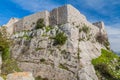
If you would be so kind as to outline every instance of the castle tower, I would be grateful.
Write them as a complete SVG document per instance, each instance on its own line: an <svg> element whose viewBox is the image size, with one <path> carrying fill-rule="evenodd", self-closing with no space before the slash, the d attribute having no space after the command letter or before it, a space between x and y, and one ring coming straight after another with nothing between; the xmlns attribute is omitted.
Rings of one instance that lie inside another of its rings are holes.
<svg viewBox="0 0 120 80"><path fill-rule="evenodd" d="M55 25L69 23L73 23L77 25L81 22L79 21L86 21L86 17L83 15L75 8L71 5L64 5L64 6L53 9L50 13L50 25Z"/></svg>

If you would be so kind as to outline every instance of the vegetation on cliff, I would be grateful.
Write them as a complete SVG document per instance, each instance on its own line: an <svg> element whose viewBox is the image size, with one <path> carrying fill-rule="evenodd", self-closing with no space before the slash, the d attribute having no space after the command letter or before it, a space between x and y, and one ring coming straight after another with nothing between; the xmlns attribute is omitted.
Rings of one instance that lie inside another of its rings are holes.
<svg viewBox="0 0 120 80"><path fill-rule="evenodd" d="M109 49L110 42L109 44L108 37L106 35L99 33L96 35L96 40L101 44L103 44L109 51L110 47Z"/></svg>
<svg viewBox="0 0 120 80"><path fill-rule="evenodd" d="M2 27L0 31L0 51L2 51L3 52L2 57L3 60L8 59L10 56L9 52L8 54L9 50L9 46L11 45L11 41L8 39L6 33L7 35L5 27Z"/></svg>
<svg viewBox="0 0 120 80"><path fill-rule="evenodd" d="M44 26L45 28L44 19L40 18L37 22L35 28L36 29L42 29Z"/></svg>
<svg viewBox="0 0 120 80"><path fill-rule="evenodd" d="M20 71L20 70L17 65L17 62L13 59L10 58L10 46L12 45L12 41L8 38L5 27L2 27L0 31L0 52L2 52L2 66L1 71L2 69L2 75L6 75L15 71Z"/></svg>
<svg viewBox="0 0 120 80"><path fill-rule="evenodd" d="M101 53L102 53L100 57L97 58L92 60L92 64L94 65L96 72L96 73L98 76L99 80L120 80L120 57L115 54L114 53L107 50L101 49Z"/></svg>
<svg viewBox="0 0 120 80"><path fill-rule="evenodd" d="M56 45L61 45L65 44L65 43L67 39L66 34L65 36L64 32L57 32L55 38L54 36L55 44Z"/></svg>

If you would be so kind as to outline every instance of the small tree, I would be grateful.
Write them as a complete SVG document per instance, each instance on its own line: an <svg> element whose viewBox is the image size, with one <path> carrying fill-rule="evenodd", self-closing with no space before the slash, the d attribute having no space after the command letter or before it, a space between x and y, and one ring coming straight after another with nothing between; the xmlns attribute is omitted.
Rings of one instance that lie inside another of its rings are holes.
<svg viewBox="0 0 120 80"><path fill-rule="evenodd" d="M55 45L61 45L65 44L65 43L67 39L67 38L63 32L58 32L54 38L55 40Z"/></svg>
<svg viewBox="0 0 120 80"><path fill-rule="evenodd" d="M40 20L39 18L36 24L35 29L42 29L44 26L45 28L44 19L40 18Z"/></svg>
<svg viewBox="0 0 120 80"><path fill-rule="evenodd" d="M10 57L9 50L9 46L11 45L11 41L8 39L6 29L7 28L3 27L0 29L0 51L2 51L3 52L2 57L3 61L4 60Z"/></svg>
<svg viewBox="0 0 120 80"><path fill-rule="evenodd" d="M83 32L88 33L89 33L90 29L91 28L87 27L88 26L84 24L84 26L82 28Z"/></svg>

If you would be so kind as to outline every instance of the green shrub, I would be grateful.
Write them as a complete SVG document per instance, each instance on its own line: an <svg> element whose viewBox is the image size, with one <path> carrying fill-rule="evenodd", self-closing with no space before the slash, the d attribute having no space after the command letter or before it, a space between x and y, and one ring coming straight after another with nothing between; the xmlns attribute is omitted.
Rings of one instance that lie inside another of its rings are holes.
<svg viewBox="0 0 120 80"><path fill-rule="evenodd" d="M40 18L40 20L39 18L36 24L35 29L42 29L44 26L45 28L44 19Z"/></svg>
<svg viewBox="0 0 120 80"><path fill-rule="evenodd" d="M98 72L101 76L105 78L105 80L120 80L120 69L118 70L119 67L118 67L120 63L119 60L119 56L118 56L115 54L107 50L101 49L101 53L102 53L100 57L97 58L92 60L92 64L94 65L96 72ZM117 61L118 62L114 62L115 58ZM101 78L100 80L102 80Z"/></svg>
<svg viewBox="0 0 120 80"><path fill-rule="evenodd" d="M84 33L89 33L90 32L90 28L84 24L82 28L79 29L79 32L80 34L83 30Z"/></svg>
<svg viewBox="0 0 120 80"><path fill-rule="evenodd" d="M5 48L3 51L2 58L2 60L6 60L10 58L10 55L9 48Z"/></svg>
<svg viewBox="0 0 120 80"><path fill-rule="evenodd" d="M48 80L48 78L43 78L40 76L39 76L34 79L36 80Z"/></svg>
<svg viewBox="0 0 120 80"><path fill-rule="evenodd" d="M65 44L65 43L67 39L67 38L63 32L58 32L54 38L55 42L54 41L54 45L61 45Z"/></svg>
<svg viewBox="0 0 120 80"><path fill-rule="evenodd" d="M36 51L42 50L46 48L39 47L41 48L35 48Z"/></svg>
<svg viewBox="0 0 120 80"><path fill-rule="evenodd" d="M18 67L16 60L10 59L6 59L8 60L4 60L2 66L1 71L2 69L2 74L6 75L10 73L12 73L16 71L17 72L21 71Z"/></svg>
<svg viewBox="0 0 120 80"><path fill-rule="evenodd" d="M53 27L49 25L50 26L46 26L45 28L47 33L48 32L52 29L53 29Z"/></svg>
<svg viewBox="0 0 120 80"><path fill-rule="evenodd" d="M89 33L90 32L90 28L85 25L82 27L82 31L86 33Z"/></svg>
<svg viewBox="0 0 120 80"><path fill-rule="evenodd" d="M27 40L31 40L32 37L31 37L26 34L25 35L24 33L23 38Z"/></svg>
<svg viewBox="0 0 120 80"><path fill-rule="evenodd" d="M80 34L82 32L82 28L80 28L79 31Z"/></svg>
<svg viewBox="0 0 120 80"><path fill-rule="evenodd" d="M70 69L62 64L59 64L59 68L67 70L68 70Z"/></svg>
<svg viewBox="0 0 120 80"><path fill-rule="evenodd" d="M43 58L39 60L41 61L39 62L43 62L47 61Z"/></svg>
<svg viewBox="0 0 120 80"><path fill-rule="evenodd" d="M66 50L62 50L61 53L62 54L66 54L68 52Z"/></svg>
<svg viewBox="0 0 120 80"><path fill-rule="evenodd" d="M5 60L9 58L10 57L9 48L12 43L12 41L8 39L7 35L5 34L7 34L6 31L5 27L2 27L0 30L0 50L2 53L2 59Z"/></svg>
<svg viewBox="0 0 120 80"><path fill-rule="evenodd" d="M17 71L21 71L20 70L17 65L17 62L14 60L10 58L10 47L12 44L12 42L9 38L8 40L8 36L5 34L7 34L4 26L3 29L0 29L0 51L2 51L2 64L1 71L2 75L6 75L13 72Z"/></svg>

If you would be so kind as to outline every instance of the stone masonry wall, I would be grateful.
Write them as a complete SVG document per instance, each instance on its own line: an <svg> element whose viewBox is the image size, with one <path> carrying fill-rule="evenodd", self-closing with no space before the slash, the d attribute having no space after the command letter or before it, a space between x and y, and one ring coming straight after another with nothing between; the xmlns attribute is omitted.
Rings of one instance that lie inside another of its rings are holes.
<svg viewBox="0 0 120 80"><path fill-rule="evenodd" d="M44 20L44 22L46 26L51 25L51 26L65 24L65 23L69 23L75 26L84 26L82 25L87 24L87 26L92 27L94 24L96 29L97 28L99 28L95 26L98 26L100 24L100 26L103 26L104 24L105 23L96 23L92 24L87 21L86 17L82 14L75 8L71 5L64 5L64 6L56 8L49 12L47 11L40 12L33 14L29 16L27 16L13 24L13 32L18 32L24 30L31 30L35 28L36 23L38 19L43 18ZM100 31L105 32L104 29L104 27L102 27L102 30Z"/></svg>
<svg viewBox="0 0 120 80"><path fill-rule="evenodd" d="M46 26L49 25L49 12L48 11L44 11L44 12L35 13L35 14L28 16L25 17L19 21L14 24L14 32L17 32L23 30L30 30L34 29L36 23L38 19L43 18L44 19L44 23Z"/></svg>
<svg viewBox="0 0 120 80"><path fill-rule="evenodd" d="M70 5L67 5L53 9L50 13L50 24L53 25L59 24L70 23L78 25L80 25L81 20L82 22L86 21L86 17L80 13L77 9Z"/></svg>
<svg viewBox="0 0 120 80"><path fill-rule="evenodd" d="M58 8L53 9L50 13L50 25L62 24L67 23L67 15L68 17L67 10L67 6L63 6Z"/></svg>
<svg viewBox="0 0 120 80"><path fill-rule="evenodd" d="M70 5L67 5L67 10L68 14L67 12L68 15L67 20L68 22L73 24L74 25L80 25L82 23L80 22L85 22L86 21L86 17L80 13L77 9Z"/></svg>
<svg viewBox="0 0 120 80"><path fill-rule="evenodd" d="M23 24L23 19L20 20L13 25L13 34L15 32L22 31L24 29Z"/></svg>

